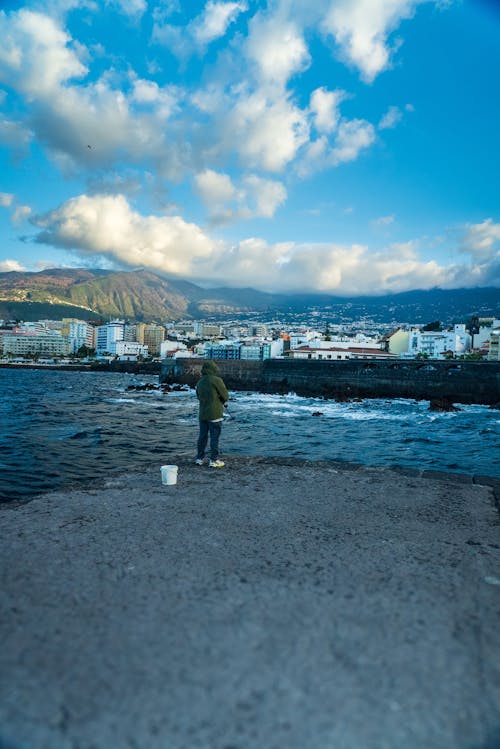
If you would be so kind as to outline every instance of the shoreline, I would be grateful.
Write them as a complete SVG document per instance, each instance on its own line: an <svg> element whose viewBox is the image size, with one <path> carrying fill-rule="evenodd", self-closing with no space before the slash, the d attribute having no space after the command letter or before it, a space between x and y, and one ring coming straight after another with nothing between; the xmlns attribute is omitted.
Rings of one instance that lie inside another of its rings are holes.
<svg viewBox="0 0 500 749"><path fill-rule="evenodd" d="M226 453L222 457L226 463L223 472L231 472L231 466L247 463L269 467L290 467L346 471L352 473L369 470L378 471L386 471L391 474L418 479L430 479L458 484L487 486L492 490L496 507L500 513L500 476L431 469L419 469L402 465L384 465L357 463L352 461L345 461L320 459L316 460L303 458L266 456L262 455L246 455ZM108 481L116 481L125 476L149 476L156 471L160 472L160 462L151 465L133 467L126 470L122 468L107 472L106 476L84 478L78 481L72 481L59 487L43 491L26 497L4 500L0 499L0 507L15 507L25 505L56 492L88 491L104 489ZM169 456L168 461L183 470L193 466L194 459L183 454Z"/></svg>

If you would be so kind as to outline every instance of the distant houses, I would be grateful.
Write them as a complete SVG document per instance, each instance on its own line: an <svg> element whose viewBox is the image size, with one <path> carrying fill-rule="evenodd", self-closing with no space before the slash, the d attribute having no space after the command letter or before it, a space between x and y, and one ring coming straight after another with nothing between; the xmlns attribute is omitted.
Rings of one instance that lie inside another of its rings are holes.
<svg viewBox="0 0 500 749"><path fill-rule="evenodd" d="M367 330L365 322L358 330L344 330L340 324L321 332L312 328L290 329L286 322L275 320L265 324L239 320L222 323L199 321L184 321L173 323L130 323L117 319L98 325L80 320L65 318L61 320L43 320L27 323L0 323L0 351L4 359L37 359L43 357L59 358L92 355L96 357L135 361L153 357L159 359L192 356L223 360L261 360L279 358L303 360L343 361L349 359L409 359L420 358L439 359L469 357L498 361L500 357L500 320L495 318L475 318L475 325L469 328L462 322L444 330L437 322L423 327L404 325L387 331Z"/></svg>

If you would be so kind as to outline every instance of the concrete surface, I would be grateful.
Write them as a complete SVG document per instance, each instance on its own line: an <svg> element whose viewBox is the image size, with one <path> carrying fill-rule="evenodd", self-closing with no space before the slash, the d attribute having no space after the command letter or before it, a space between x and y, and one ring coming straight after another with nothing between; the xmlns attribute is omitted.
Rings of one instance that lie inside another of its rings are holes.
<svg viewBox="0 0 500 749"><path fill-rule="evenodd" d="M112 478L104 485L47 494L25 505L1 505L0 746L4 749L492 749L500 748L500 552L499 517L492 490L463 476L434 476L326 463L234 458L220 471L181 462L177 486L161 486L159 469Z"/></svg>

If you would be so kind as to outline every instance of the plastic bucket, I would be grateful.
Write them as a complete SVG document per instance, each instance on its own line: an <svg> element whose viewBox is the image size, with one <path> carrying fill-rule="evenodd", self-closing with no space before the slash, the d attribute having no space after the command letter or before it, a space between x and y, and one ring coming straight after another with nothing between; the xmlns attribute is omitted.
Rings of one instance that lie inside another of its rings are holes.
<svg viewBox="0 0 500 749"><path fill-rule="evenodd" d="M161 467L161 474L162 484L167 485L173 485L177 483L178 466L174 465L165 465Z"/></svg>

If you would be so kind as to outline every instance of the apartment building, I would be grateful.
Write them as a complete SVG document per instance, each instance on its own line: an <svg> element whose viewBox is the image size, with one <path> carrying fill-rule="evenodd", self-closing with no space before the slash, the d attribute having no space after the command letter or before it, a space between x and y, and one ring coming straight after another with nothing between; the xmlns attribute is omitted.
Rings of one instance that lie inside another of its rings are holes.
<svg viewBox="0 0 500 749"><path fill-rule="evenodd" d="M57 332L36 334L36 333L25 333L19 334L11 334L7 333L2 336L2 347L4 355L19 356L23 357L39 354L51 357L58 356L67 356L72 352L70 340L68 336L64 336Z"/></svg>

